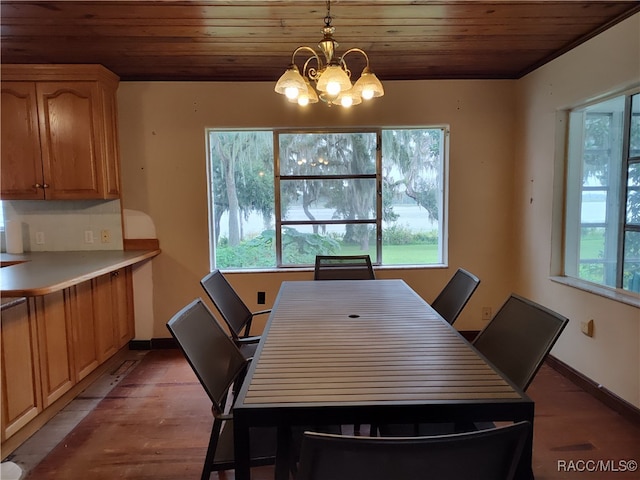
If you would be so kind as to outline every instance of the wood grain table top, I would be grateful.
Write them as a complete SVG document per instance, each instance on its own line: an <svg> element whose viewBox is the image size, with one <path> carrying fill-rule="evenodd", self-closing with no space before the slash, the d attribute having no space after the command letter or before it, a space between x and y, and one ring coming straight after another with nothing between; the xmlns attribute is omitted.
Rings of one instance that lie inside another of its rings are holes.
<svg viewBox="0 0 640 480"><path fill-rule="evenodd" d="M249 407L295 404L305 405L410 403L521 399L522 395L489 366L468 343L421 298L401 280L351 281L321 281L283 282L281 289L248 378L250 382L242 399L243 405Z"/></svg>

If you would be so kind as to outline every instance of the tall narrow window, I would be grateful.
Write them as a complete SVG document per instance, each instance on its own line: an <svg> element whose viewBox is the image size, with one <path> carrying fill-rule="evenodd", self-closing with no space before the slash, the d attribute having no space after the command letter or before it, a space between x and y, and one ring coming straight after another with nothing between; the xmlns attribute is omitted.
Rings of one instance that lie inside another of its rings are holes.
<svg viewBox="0 0 640 480"><path fill-rule="evenodd" d="M638 94L631 96L621 96L571 111L569 118L569 132L565 232L565 275L610 287L640 291L640 204L639 196L640 180L639 118Z"/></svg>
<svg viewBox="0 0 640 480"><path fill-rule="evenodd" d="M627 164L627 180L626 203L623 245L623 266L622 271L623 285L627 284L629 290L640 293L640 93L632 96L631 103L631 111L629 117Z"/></svg>

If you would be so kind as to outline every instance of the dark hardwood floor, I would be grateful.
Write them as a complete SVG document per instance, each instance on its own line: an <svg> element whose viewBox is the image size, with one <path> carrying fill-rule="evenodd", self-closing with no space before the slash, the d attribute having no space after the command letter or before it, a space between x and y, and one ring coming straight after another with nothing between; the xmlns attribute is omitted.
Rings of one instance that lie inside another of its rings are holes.
<svg viewBox="0 0 640 480"><path fill-rule="evenodd" d="M109 391L56 447L46 447L48 454L39 463L29 466L21 462L29 454L19 449L9 459L29 470L23 478L35 480L136 479L199 479L212 419L209 401L196 378L178 350L154 350L143 356L136 366ZM639 479L640 473L632 470L634 463L640 461L640 427L628 421L545 364L527 392L536 402L536 415L534 436L534 471L536 480L586 479L601 480ZM253 470L253 479L270 480L274 477L272 466ZM66 409L73 411L74 403L92 400L92 393L87 391ZM234 480L233 470L219 474L213 474L211 478ZM38 435L46 434L46 427L31 439L28 448L33 450L38 443Z"/></svg>

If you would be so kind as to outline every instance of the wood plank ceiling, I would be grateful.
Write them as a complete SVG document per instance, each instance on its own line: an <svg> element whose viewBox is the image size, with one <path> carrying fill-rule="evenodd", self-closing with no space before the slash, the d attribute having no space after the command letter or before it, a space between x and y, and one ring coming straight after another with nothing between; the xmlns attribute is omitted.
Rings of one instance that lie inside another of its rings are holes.
<svg viewBox="0 0 640 480"><path fill-rule="evenodd" d="M233 1L229 0L184 1L2 1L0 7L0 51L2 63L101 63L126 80L276 81L290 62L292 51L299 45L315 46L322 37L326 5L322 0ZM333 0L331 8L339 55L349 48L358 47L368 52L373 72L382 80L445 79L511 79L520 77L639 11L640 1L546 0L383 0L379 1ZM346 58L357 77L363 65L357 54Z"/></svg>

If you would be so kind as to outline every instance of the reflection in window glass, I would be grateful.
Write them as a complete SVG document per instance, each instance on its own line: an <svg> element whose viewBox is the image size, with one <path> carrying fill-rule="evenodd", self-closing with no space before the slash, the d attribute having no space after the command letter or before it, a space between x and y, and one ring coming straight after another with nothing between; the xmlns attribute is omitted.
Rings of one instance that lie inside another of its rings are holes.
<svg viewBox="0 0 640 480"><path fill-rule="evenodd" d="M631 118L630 125L630 158L636 158L640 157L640 94L635 94L632 98Z"/></svg>
<svg viewBox="0 0 640 480"><path fill-rule="evenodd" d="M567 190L577 201L575 205L567 205L570 213L574 207L580 216L567 215L566 237L565 272L585 280L615 287L618 252L617 232L619 228L618 214L619 208L622 147L622 137L625 102L625 97L622 96L575 111L570 114L569 173L569 181L580 181L579 189L569 183Z"/></svg>
<svg viewBox="0 0 640 480"><path fill-rule="evenodd" d="M628 171L627 188L627 224L640 226L640 163L630 164Z"/></svg>
<svg viewBox="0 0 640 480"><path fill-rule="evenodd" d="M624 266L623 269L623 288L626 288L634 292L640 293L640 238L640 232L636 231L628 231L625 236Z"/></svg>
<svg viewBox="0 0 640 480"><path fill-rule="evenodd" d="M375 222L376 200L376 179L353 179L349 178L317 180L294 178L292 179L281 179L282 220L338 220L371 219ZM354 205L345 204L342 199L350 197L354 199Z"/></svg>

